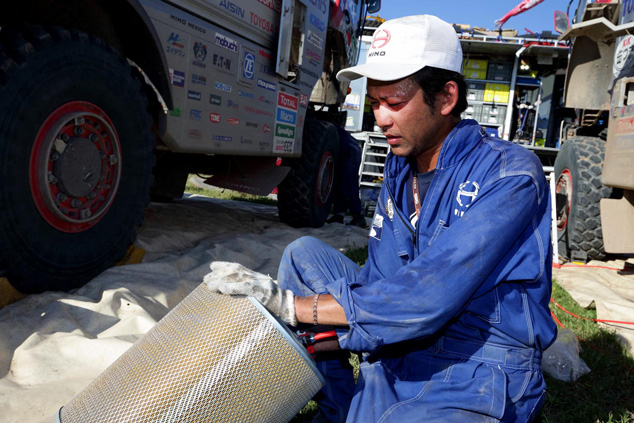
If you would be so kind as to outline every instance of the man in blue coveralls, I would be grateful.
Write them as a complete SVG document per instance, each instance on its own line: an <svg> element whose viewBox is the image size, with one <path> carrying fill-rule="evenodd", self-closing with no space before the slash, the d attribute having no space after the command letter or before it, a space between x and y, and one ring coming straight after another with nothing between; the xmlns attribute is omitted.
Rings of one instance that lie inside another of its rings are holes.
<svg viewBox="0 0 634 423"><path fill-rule="evenodd" d="M532 422L544 402L545 384L540 367L542 351L553 342L557 332L548 308L551 289L550 196L541 164L535 155L517 144L490 138L474 120L460 120L460 114L466 107L466 85L461 75L462 49L452 26L433 16L421 15L387 21L376 30L366 64L342 70L337 77L342 81L368 77L367 94L377 122L392 149L386 160L383 185L370 231L368 260L362 269L326 244L310 237L300 238L286 248L279 270L277 282L224 283L214 289L230 295L252 295L289 324L307 323L336 325L341 349L362 352L359 377L355 386L350 369L335 358L317 363L328 381L316 420L359 422Z"/></svg>

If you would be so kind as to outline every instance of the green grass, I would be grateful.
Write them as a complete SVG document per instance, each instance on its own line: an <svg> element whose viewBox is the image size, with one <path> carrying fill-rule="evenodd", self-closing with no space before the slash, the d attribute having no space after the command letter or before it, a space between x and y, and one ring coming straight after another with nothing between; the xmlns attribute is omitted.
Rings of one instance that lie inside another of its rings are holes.
<svg viewBox="0 0 634 423"><path fill-rule="evenodd" d="M190 175L187 182L185 190L187 193L205 196L213 198L250 202L254 203L277 206L277 200L264 196L259 196L220 188L212 187L208 189L203 189L198 187L191 182L190 178L196 175Z"/></svg>
<svg viewBox="0 0 634 423"><path fill-rule="evenodd" d="M580 356L590 368L591 372L574 382L563 382L545 375L547 386L547 399L541 414L541 423L578 423L582 422L603 423L634 423L634 360L631 355L619 342L615 334L592 321L581 320L568 315L551 304L551 309L564 326L573 331L581 340L582 349ZM590 319L596 318L596 311L581 308L562 287L554 283L552 297L560 305L576 315Z"/></svg>

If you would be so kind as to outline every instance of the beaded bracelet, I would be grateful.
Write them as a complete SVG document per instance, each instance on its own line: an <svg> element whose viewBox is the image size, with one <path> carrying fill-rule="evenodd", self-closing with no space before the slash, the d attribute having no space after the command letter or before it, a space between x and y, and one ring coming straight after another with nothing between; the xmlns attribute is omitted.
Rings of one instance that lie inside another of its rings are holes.
<svg viewBox="0 0 634 423"><path fill-rule="evenodd" d="M313 304L313 323L314 325L318 325L318 321L317 316L318 316L317 311L318 301L320 294L316 294L314 297Z"/></svg>

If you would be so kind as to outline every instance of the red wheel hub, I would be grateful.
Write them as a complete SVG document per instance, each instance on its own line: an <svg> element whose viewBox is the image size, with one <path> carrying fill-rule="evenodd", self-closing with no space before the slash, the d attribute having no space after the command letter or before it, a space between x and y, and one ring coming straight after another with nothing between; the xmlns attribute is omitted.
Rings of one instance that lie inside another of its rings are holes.
<svg viewBox="0 0 634 423"><path fill-rule="evenodd" d="M330 152L326 152L321 159L319 167L319 172L317 178L317 188L316 190L317 204L320 208L325 205L332 189L334 179L335 167L334 158Z"/></svg>
<svg viewBox="0 0 634 423"><path fill-rule="evenodd" d="M558 177L556 185L556 191L557 197L565 197L565 203L561 205L557 204L557 227L560 232L565 229L569 218L572 206L573 184L572 174L569 169L564 169Z"/></svg>
<svg viewBox="0 0 634 423"><path fill-rule="evenodd" d="M35 204L42 217L53 227L61 232L74 233L85 231L101 220L113 202L120 182L121 172L121 148L119 139L112 121L104 111L92 103L81 101L73 101L60 106L45 119L38 132L31 152L29 173L32 196Z"/></svg>

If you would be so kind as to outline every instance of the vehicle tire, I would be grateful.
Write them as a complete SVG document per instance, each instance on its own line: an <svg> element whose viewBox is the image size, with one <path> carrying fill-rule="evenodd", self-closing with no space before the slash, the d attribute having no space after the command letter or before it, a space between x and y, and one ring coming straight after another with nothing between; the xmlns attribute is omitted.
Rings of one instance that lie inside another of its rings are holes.
<svg viewBox="0 0 634 423"><path fill-rule="evenodd" d="M278 187L278 208L281 221L295 227L322 227L328 215L332 204L336 167L339 155L339 136L335 126L327 122L309 118L305 122L303 137L303 152L301 158L293 161L291 171Z"/></svg>
<svg viewBox="0 0 634 423"><path fill-rule="evenodd" d="M80 286L121 259L135 238L135 228L142 222L144 210L148 203L154 159L150 117L139 73L113 49L100 40L77 31L31 27L17 30L4 27L0 36L0 268L13 286L26 294L48 290L66 290Z"/></svg>
<svg viewBox="0 0 634 423"><path fill-rule="evenodd" d="M600 216L600 200L611 195L612 190L601 183L602 170L605 150L605 142L600 139L592 137L576 137L567 140L563 145L558 154L554 166L556 178L556 204L559 254L570 260L582 260L603 259L605 255Z"/></svg>

